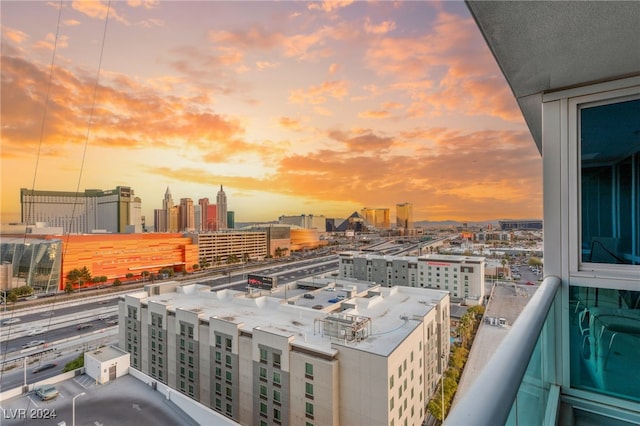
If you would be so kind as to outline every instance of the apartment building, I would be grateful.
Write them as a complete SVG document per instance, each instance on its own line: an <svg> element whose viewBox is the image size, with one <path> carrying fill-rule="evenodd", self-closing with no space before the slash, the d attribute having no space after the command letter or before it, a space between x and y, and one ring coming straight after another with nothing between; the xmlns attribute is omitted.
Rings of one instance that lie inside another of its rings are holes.
<svg viewBox="0 0 640 426"><path fill-rule="evenodd" d="M389 288L368 284L326 280L327 287L304 293L300 290L282 288L252 293L230 290L212 291L207 285L168 283L147 286L144 291L122 296L119 305L119 346L131 354L131 366L243 425L332 425L347 424L388 425L421 424L426 414L426 406L448 361L449 347L449 295L443 291L404 287Z"/></svg>
<svg viewBox="0 0 640 426"><path fill-rule="evenodd" d="M408 256L388 256L357 252L344 252L339 255L339 277L344 278L353 278L377 283L387 287L398 286L403 286L438 289L450 292L452 297L465 299L470 304L480 304L485 294L484 281L485 258L476 256L440 255L431 254L418 257Z"/></svg>

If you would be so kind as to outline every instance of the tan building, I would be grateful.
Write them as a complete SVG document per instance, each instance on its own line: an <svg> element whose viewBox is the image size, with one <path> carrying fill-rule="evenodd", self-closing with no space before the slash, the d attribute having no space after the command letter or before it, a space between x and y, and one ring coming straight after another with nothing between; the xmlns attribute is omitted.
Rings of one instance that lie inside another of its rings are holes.
<svg viewBox="0 0 640 426"><path fill-rule="evenodd" d="M409 203L396 204L396 220L397 228L407 233L414 228L413 219L413 204Z"/></svg>
<svg viewBox="0 0 640 426"><path fill-rule="evenodd" d="M449 350L449 295L442 291L403 287L386 288L362 283L325 280L324 286L312 291L276 288L247 293L230 290L212 292L209 286L169 283L147 286L143 292L124 295L119 304L119 346L131 354L131 366L186 395L244 425L419 425L425 417L427 404L441 376L441 363L446 367Z"/></svg>

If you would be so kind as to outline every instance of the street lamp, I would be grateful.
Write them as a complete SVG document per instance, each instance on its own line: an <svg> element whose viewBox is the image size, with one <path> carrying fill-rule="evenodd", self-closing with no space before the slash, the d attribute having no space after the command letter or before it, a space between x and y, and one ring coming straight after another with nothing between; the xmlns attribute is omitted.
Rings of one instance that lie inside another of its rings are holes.
<svg viewBox="0 0 640 426"><path fill-rule="evenodd" d="M81 393L77 395L72 398L72 426L75 426L75 400L79 397L85 395L85 392L81 392Z"/></svg>
<svg viewBox="0 0 640 426"><path fill-rule="evenodd" d="M440 359L441 379L441 392L442 422L444 422L445 416L444 394L444 375L443 364L445 355L442 353Z"/></svg>

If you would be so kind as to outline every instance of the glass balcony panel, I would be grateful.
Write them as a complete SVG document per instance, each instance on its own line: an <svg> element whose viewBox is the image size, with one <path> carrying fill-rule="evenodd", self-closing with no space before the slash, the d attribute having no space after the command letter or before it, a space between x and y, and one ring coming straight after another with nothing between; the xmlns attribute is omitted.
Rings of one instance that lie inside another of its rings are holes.
<svg viewBox="0 0 640 426"><path fill-rule="evenodd" d="M640 370L637 363L640 358L640 292L636 291L572 286L570 290L570 331L571 387L640 402Z"/></svg>

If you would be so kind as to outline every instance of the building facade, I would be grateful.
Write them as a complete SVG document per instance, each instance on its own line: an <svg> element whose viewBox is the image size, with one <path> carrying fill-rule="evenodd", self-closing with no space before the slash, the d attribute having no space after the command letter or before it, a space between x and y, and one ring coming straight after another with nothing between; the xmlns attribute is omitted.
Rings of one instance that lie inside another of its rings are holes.
<svg viewBox="0 0 640 426"><path fill-rule="evenodd" d="M379 229L390 229L390 210L387 208L363 208L361 211L361 215L369 225Z"/></svg>
<svg viewBox="0 0 640 426"><path fill-rule="evenodd" d="M414 229L413 220L413 205L410 203L402 203L400 204L396 204L396 225L398 229L406 231Z"/></svg>
<svg viewBox="0 0 640 426"><path fill-rule="evenodd" d="M128 187L119 186L112 190L86 190L82 192L76 192L31 190L22 187L20 191L22 224L32 225L38 222L45 222L54 227L62 227L65 233L88 233L98 230L116 233L125 233L142 232L141 198L134 196L133 190Z"/></svg>
<svg viewBox="0 0 640 426"><path fill-rule="evenodd" d="M179 218L180 226L179 230L182 232L192 232L196 230L195 221L195 211L193 201L191 198L183 198L180 200L179 213Z"/></svg>
<svg viewBox="0 0 640 426"><path fill-rule="evenodd" d="M519 230L543 230L543 220L500 220L499 223L500 230L504 231Z"/></svg>
<svg viewBox="0 0 640 426"><path fill-rule="evenodd" d="M449 298L447 292L403 287L386 288L375 286L349 292L347 298L320 311L298 304L302 297L295 300L279 298L275 294L255 296L232 290L213 291L207 286L168 283L158 286L146 286L146 291L124 295L119 304L119 346L131 354L131 366L243 425L334 425L347 424L388 425L421 424L426 414L426 406L437 385L449 353Z"/></svg>
<svg viewBox="0 0 640 426"><path fill-rule="evenodd" d="M223 230L227 229L227 197L221 185L216 198L216 215L217 219L216 228L218 230Z"/></svg>
<svg viewBox="0 0 640 426"><path fill-rule="evenodd" d="M200 261L205 261L213 265L218 265L226 262L231 256L240 261L264 259L268 255L267 246L267 236L266 232L246 232L242 231L234 232L226 232L196 233L186 234L198 248L198 254Z"/></svg>
<svg viewBox="0 0 640 426"><path fill-rule="evenodd" d="M63 252L62 237L48 239L40 237L3 237L0 240L0 290L8 290L27 285L33 288L36 294L56 293L61 283L62 258Z"/></svg>
<svg viewBox="0 0 640 426"><path fill-rule="evenodd" d="M322 215L319 216L311 214L307 215L302 214L297 216L287 216L283 215L278 218L278 224L291 225L306 229L315 229L320 232L326 232L326 217Z"/></svg>
<svg viewBox="0 0 640 426"><path fill-rule="evenodd" d="M403 256L387 256L361 253L357 252L344 252L339 255L339 277L344 278L354 278L359 280L370 281L387 287L398 286L404 286L437 289L448 291L455 298L462 298L470 304L481 304L485 294L484 278L485 258L474 256L440 255L430 254L419 257Z"/></svg>

